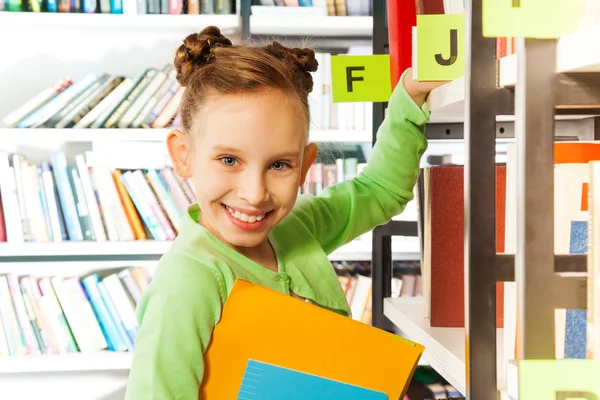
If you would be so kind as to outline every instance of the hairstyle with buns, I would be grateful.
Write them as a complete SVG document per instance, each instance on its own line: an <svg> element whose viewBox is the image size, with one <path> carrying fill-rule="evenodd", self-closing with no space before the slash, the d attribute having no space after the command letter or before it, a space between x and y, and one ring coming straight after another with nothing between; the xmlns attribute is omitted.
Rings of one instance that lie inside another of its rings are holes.
<svg viewBox="0 0 600 400"><path fill-rule="evenodd" d="M276 42L263 46L235 45L214 26L209 26L200 32L191 34L184 39L183 43L177 50L174 61L174 65L177 71L177 79L181 86L186 87L181 104L181 122L184 132L188 133L199 110L209 96L220 95L249 93L267 89L279 90L298 103L299 109L308 129L310 119L308 97L313 88L312 72L316 71L318 66L314 51L308 48L288 48Z"/></svg>

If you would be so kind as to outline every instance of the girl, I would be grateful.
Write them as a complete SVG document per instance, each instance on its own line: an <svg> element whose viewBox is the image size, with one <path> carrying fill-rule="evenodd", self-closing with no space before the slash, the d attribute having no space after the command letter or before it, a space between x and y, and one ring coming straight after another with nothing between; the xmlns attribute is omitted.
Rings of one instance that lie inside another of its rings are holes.
<svg viewBox="0 0 600 400"><path fill-rule="evenodd" d="M288 48L276 43L261 47L235 46L214 27L208 27L198 34L189 35L177 51L174 62L179 83L186 88L180 109L182 129L170 132L166 145L178 176L193 179L198 203L189 208L178 237L160 261L152 282L138 305L139 330L126 396L130 400L173 399L197 400L204 373L203 356L235 279L246 280L305 300L350 317L349 307L327 254L398 215L413 197L413 190L419 171L419 161L427 146L423 133L428 114L424 106L427 93L438 84L414 82L408 70L390 98L388 115L379 129L377 143L363 172L356 178L333 185L317 196L296 196L317 154L317 145L308 142L309 118L308 94L313 88L311 73L318 69L314 53L311 49Z"/></svg>

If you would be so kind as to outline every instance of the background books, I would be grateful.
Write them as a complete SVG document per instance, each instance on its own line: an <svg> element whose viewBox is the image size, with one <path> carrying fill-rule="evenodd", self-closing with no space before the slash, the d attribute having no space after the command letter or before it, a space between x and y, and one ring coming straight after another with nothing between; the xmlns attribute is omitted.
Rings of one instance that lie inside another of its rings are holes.
<svg viewBox="0 0 600 400"><path fill-rule="evenodd" d="M7 0L0 3L0 11L17 12L80 13L127 14L169 14L173 15L182 14L235 14L235 1L231 0L31 0Z"/></svg>
<svg viewBox="0 0 600 400"><path fill-rule="evenodd" d="M302 10L291 10L299 7L304 8L311 8L319 10L311 10L311 15L344 16L365 16L372 15L372 0L252 0L252 13L266 16L271 15L282 15L279 9L284 7L290 9L290 13L286 13L283 15L291 15ZM268 5L274 8L269 10Z"/></svg>
<svg viewBox="0 0 600 400"><path fill-rule="evenodd" d="M132 77L106 73L89 72L79 79L73 80L65 76L57 79L50 87L40 89L37 94L15 108L2 118L2 123L8 127L25 128L160 128L179 126L178 111L184 90L176 81L176 70L169 64L160 69L151 67L145 69ZM372 126L372 103L333 103L331 92L331 53L316 53L320 68L313 74L314 88L309 97L311 116L311 128L320 130L363 131L370 130Z"/></svg>

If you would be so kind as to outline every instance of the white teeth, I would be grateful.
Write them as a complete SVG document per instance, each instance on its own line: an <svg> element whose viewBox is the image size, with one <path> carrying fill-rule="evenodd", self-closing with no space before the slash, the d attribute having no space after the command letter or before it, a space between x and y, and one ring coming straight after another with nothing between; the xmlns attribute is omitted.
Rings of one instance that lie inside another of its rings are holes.
<svg viewBox="0 0 600 400"><path fill-rule="evenodd" d="M265 214L257 215L258 216L254 215L251 216L234 210L228 206L226 206L227 211L235 218L241 221L245 222L252 223L263 220L265 218Z"/></svg>

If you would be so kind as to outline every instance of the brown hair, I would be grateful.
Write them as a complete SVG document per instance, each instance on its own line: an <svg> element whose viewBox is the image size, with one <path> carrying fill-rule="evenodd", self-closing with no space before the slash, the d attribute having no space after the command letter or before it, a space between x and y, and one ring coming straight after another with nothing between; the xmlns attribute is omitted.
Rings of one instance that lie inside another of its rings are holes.
<svg viewBox="0 0 600 400"><path fill-rule="evenodd" d="M229 39L222 35L218 27L210 26L200 32L187 36L177 51L174 61L178 82L186 88L181 103L181 122L184 132L190 132L195 117L207 98L211 95L248 93L268 89L280 90L299 105L299 109L308 129L310 118L308 102L308 94L313 90L313 81L310 72L316 71L318 66L314 51L308 48L288 48L275 41L265 46L233 45Z"/></svg>

